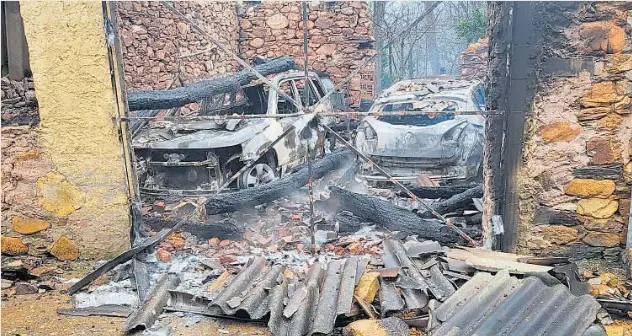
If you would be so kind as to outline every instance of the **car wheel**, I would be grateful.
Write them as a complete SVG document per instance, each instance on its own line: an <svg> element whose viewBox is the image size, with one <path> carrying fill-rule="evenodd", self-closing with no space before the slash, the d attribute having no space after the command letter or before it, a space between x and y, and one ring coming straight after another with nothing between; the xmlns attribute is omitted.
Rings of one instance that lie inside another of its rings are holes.
<svg viewBox="0 0 632 336"><path fill-rule="evenodd" d="M270 165L266 163L257 163L252 167L246 170L242 175L240 179L240 189L245 189L269 183L277 179L276 170Z"/></svg>

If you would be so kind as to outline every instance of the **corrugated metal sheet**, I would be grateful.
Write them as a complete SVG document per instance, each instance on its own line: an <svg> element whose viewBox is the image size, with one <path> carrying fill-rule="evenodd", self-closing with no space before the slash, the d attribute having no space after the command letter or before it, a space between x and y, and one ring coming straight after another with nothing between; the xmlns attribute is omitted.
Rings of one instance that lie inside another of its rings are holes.
<svg viewBox="0 0 632 336"><path fill-rule="evenodd" d="M361 262L357 256L344 259L332 260L327 264L316 263L311 267L305 280L300 282L295 279L287 279L283 273L284 268L280 265L268 266L264 257L252 260L239 273L227 281L216 291L207 295L212 299L196 297L187 293L171 292L172 301L169 310L194 312L212 316L229 316L233 318L244 318L254 320L260 320L269 314L268 326L274 336L300 336L308 334L329 334L333 332L337 317L352 314L354 310L353 295L359 268L364 268L367 264Z"/></svg>
<svg viewBox="0 0 632 336"><path fill-rule="evenodd" d="M541 281L533 276L521 280L510 276L508 272L502 271L495 276L485 273L478 273L458 290L438 308L430 312L433 317L432 335L510 335L514 336L549 335L558 335L562 336L581 335L595 320L600 306L596 299L588 295L575 296L563 285L548 287Z"/></svg>

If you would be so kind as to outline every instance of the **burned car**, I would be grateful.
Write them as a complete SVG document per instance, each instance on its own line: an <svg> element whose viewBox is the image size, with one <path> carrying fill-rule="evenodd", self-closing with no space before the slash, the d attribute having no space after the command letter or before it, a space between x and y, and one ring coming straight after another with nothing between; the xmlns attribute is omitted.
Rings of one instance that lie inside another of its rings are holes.
<svg viewBox="0 0 632 336"><path fill-rule="evenodd" d="M246 85L237 87L230 92L219 94L202 101L197 116L216 116L240 114L259 114L263 115L294 114L285 118L236 119L213 120L195 117L187 122L156 121L149 127L144 127L133 137L132 142L137 161L140 190L144 195L211 195L244 166L293 124L294 129L268 151L262 158L243 173L228 189L244 189L267 183L280 177L306 161L310 150L317 155L324 153L325 133L310 114L299 113L299 109L273 88L259 81L255 81ZM324 86L317 74L310 71L307 86L304 71L292 70L270 76L270 81L302 106L313 106L325 95ZM331 111L331 101L327 100L315 106L316 112ZM305 87L309 90L309 101L305 102Z"/></svg>
<svg viewBox="0 0 632 336"><path fill-rule="evenodd" d="M358 127L355 143L358 149L387 171L397 180L404 182L412 182L423 173L437 182L447 183L472 180L481 176L485 118L481 115L460 115L458 111L483 111L485 104L483 85L477 81L452 80L444 77L440 78L410 80L399 82L383 92L375 101L368 113L380 113L377 117L372 116L366 117ZM386 178L370 165L364 165L361 169L361 176L371 182L386 181ZM400 112L414 112L408 115Z"/></svg>

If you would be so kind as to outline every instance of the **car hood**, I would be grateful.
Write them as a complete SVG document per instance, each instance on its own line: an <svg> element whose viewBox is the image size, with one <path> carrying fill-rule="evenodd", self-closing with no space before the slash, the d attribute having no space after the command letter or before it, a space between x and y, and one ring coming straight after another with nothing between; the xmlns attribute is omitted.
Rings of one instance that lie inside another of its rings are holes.
<svg viewBox="0 0 632 336"><path fill-rule="evenodd" d="M226 130L225 128L217 129L213 129L194 130L195 125L191 125L186 129L195 131L189 133L183 134L175 132L165 129L158 130L154 129L145 134L139 134L133 141L133 147L138 148L169 149L206 149L221 148L239 145L250 140L265 130L270 124L270 120L264 119L255 119L253 120L241 121L243 124L233 131Z"/></svg>
<svg viewBox="0 0 632 336"><path fill-rule="evenodd" d="M436 159L452 157L456 154L456 149L452 147L449 148L442 145L441 141L444 134L458 126L468 123L468 120L459 118L442 122L434 125L428 126L394 125L390 123L378 120L373 117L368 117L363 121L373 128L377 135L377 144L369 155L421 158Z"/></svg>

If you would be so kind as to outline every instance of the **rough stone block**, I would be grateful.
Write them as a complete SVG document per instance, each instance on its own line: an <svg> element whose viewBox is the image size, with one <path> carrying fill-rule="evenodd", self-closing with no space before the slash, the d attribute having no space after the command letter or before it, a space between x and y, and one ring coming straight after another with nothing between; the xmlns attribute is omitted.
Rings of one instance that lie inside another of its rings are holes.
<svg viewBox="0 0 632 336"><path fill-rule="evenodd" d="M549 142L566 141L571 140L581 133L582 129L579 125L570 123L565 121L559 121L543 126L540 130L540 135L542 139Z"/></svg>
<svg viewBox="0 0 632 336"><path fill-rule="evenodd" d="M624 99L625 91L625 85L624 81L615 82L611 81L601 82L595 83L587 93L581 98L581 105L585 107L592 107L607 106L620 101Z"/></svg>
<svg viewBox="0 0 632 336"><path fill-rule="evenodd" d="M607 53L619 53L624 49L625 41L625 32L623 28L617 26L614 22L606 21L598 21L596 22L586 22L581 25L579 35L593 51L603 51Z"/></svg>
<svg viewBox="0 0 632 336"><path fill-rule="evenodd" d="M606 165L616 163L621 160L621 147L618 141L614 138L598 137L593 137L587 141L586 145L587 153L591 158L590 163L593 165Z"/></svg>
<svg viewBox="0 0 632 336"><path fill-rule="evenodd" d="M610 247L619 246L619 236L615 234L610 233L596 232L590 232L583 238L583 242L587 244L593 246Z"/></svg>
<svg viewBox="0 0 632 336"><path fill-rule="evenodd" d="M58 259L63 261L70 260L76 260L79 256L79 251L77 247L73 241L65 236L61 236L57 241L53 243L49 249L49 253Z"/></svg>
<svg viewBox="0 0 632 336"><path fill-rule="evenodd" d="M374 299L378 289L379 289L379 284L378 279L380 274L376 272L366 272L362 274L362 275L358 284L355 289L355 295L356 295L363 299L366 303L370 304Z"/></svg>
<svg viewBox="0 0 632 336"><path fill-rule="evenodd" d="M565 193L571 195L582 197L597 197L606 198L614 192L615 188L615 182L611 180L582 179L572 179L565 187Z"/></svg>
<svg viewBox="0 0 632 336"><path fill-rule="evenodd" d="M28 246L23 243L20 238L1 236L1 253L8 255L19 255L28 253Z"/></svg>
<svg viewBox="0 0 632 336"><path fill-rule="evenodd" d="M584 225L585 229L589 230L594 231L617 234L621 233L624 227L624 224L621 218L614 216L614 217L603 219L598 219L589 217L585 217Z"/></svg>
<svg viewBox="0 0 632 336"><path fill-rule="evenodd" d="M48 229L50 227L50 223L45 220L34 218L30 218L19 216L13 216L11 220L13 230L18 233L27 235L31 234Z"/></svg>
<svg viewBox="0 0 632 336"><path fill-rule="evenodd" d="M547 226L541 226L540 231L543 237L548 241L555 244L567 244L577 240L580 238L581 232L577 228L560 225L551 225Z"/></svg>
<svg viewBox="0 0 632 336"><path fill-rule="evenodd" d="M618 207L618 202L614 200L597 198L591 198L587 199L583 199L578 202L577 213L581 215L590 216L594 218L602 219L611 217L617 211Z"/></svg>

